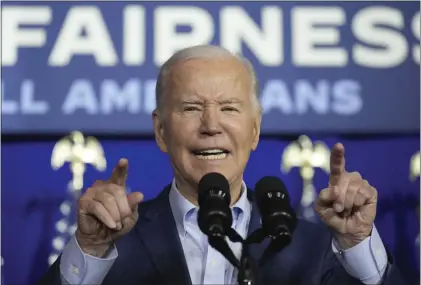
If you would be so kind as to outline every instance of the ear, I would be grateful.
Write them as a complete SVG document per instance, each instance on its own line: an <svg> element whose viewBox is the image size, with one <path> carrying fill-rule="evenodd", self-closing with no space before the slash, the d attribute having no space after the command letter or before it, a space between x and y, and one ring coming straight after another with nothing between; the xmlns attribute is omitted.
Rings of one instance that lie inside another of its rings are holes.
<svg viewBox="0 0 421 285"><path fill-rule="evenodd" d="M262 118L260 110L259 113L256 117L254 124L253 134L252 151L255 151L258 145L260 136L261 124L261 120Z"/></svg>
<svg viewBox="0 0 421 285"><path fill-rule="evenodd" d="M155 109L152 113L153 126L154 130L155 139L157 144L161 151L166 153L167 151L167 147L164 138L164 130L162 122L162 114L161 114Z"/></svg>

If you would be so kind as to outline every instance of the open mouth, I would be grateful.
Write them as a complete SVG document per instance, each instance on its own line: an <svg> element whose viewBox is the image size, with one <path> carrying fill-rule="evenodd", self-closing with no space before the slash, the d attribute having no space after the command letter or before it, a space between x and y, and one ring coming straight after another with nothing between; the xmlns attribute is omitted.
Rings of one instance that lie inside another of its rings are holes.
<svg viewBox="0 0 421 285"><path fill-rule="evenodd" d="M227 158L230 153L228 150L217 148L210 148L208 149L204 149L191 152L199 159L204 160L219 160Z"/></svg>

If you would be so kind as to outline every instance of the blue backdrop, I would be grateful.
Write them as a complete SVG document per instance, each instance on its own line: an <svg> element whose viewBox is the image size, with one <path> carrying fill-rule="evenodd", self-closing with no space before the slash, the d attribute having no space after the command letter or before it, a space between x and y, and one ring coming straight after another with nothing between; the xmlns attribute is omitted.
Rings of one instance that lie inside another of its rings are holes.
<svg viewBox="0 0 421 285"><path fill-rule="evenodd" d="M2 125L4 133L66 133L74 129L99 133L151 133L150 115L155 106L154 95L155 80L159 66L175 51L187 45L210 43L221 45L236 53L241 53L251 60L260 79L263 114L262 133L304 133L310 131L352 133L413 133L419 131L420 103L420 48L420 18L418 2L371 2L367 1L355 2L201 2L109 2L59 3L29 1L25 2L10 2L2 8L3 43L2 50Z"/></svg>
<svg viewBox="0 0 421 285"><path fill-rule="evenodd" d="M187 45L214 43L245 55L254 65L261 84L260 100L263 108L263 137L257 151L253 153L245 175L246 182L251 186L264 175L278 175L283 179L292 195L294 205L298 205L302 187L297 169L286 175L280 173L280 158L289 140L279 135L315 133L331 147L339 140L345 144L348 169L358 171L379 190L379 208L376 224L385 242L394 254L401 269L415 284L419 282L419 249L415 247L415 239L419 231L415 208L419 201L419 181L409 182L409 160L420 147L419 131L420 125L420 17L419 2L333 2L176 2L46 2L28 1L2 3L2 48L1 111L2 134L67 134L74 130L98 134L140 134L145 138L136 140L119 139L102 141L109 166L106 173L100 173L89 167L85 178L88 185L97 179L105 179L119 158L126 157L131 161L128 182L131 189L143 191L147 199L154 197L173 178L167 156L160 153L151 137L151 111L155 108L154 89L158 68L171 53ZM51 239L57 235L55 224L61 217L59 206L68 197L66 191L71 175L67 166L57 171L51 170L50 157L55 142L46 138L42 141L17 141L3 142L1 153L2 256L5 260L4 271L6 285L32 284L47 269L47 259L52 250ZM314 182L318 191L326 186L327 175L318 170ZM346 137L342 134L390 134L379 137Z"/></svg>
<svg viewBox="0 0 421 285"><path fill-rule="evenodd" d="M2 212L2 254L5 260L5 282L9 285L29 284L37 279L46 270L48 256L52 250L51 240L56 234L55 223L60 217L59 206L66 197L67 180L72 179L67 165L57 171L53 171L50 166L50 159L54 141L36 142L5 143L2 148L2 198L1 202ZM379 191L379 211L375 222L385 243L389 246L403 272L415 283L419 278L419 252L415 245L415 239L419 229L415 211L415 207L419 200L419 181L411 183L409 179L409 159L419 149L420 141L418 136L387 138L355 139L339 137L315 137L324 140L330 147L339 140L345 143L347 166L350 171L357 170ZM128 157L130 165L128 184L132 190L142 191L148 200L153 197L172 179L172 172L167 157L159 151L153 140L106 141L102 141L108 163L107 172L100 173L89 166L86 175L86 184L91 184L94 180L107 178L114 164L122 157ZM264 175L277 175L284 180L291 194L295 206L299 201L302 188L297 168L287 175L280 174L280 158L288 140L263 138L256 152L253 153L245 175L246 182L251 186ZM314 182L318 190L324 188L327 182L327 175L320 170L316 174Z"/></svg>

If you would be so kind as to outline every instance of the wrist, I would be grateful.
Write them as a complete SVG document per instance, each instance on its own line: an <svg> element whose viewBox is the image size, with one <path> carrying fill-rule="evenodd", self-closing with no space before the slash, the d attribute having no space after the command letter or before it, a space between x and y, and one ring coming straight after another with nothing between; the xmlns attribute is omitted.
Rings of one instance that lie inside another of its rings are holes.
<svg viewBox="0 0 421 285"><path fill-rule="evenodd" d="M81 246L81 250L86 254L95 257L100 258L104 258L108 254L110 250L112 245L108 246L109 245L93 246L89 245L91 246Z"/></svg>
<svg viewBox="0 0 421 285"><path fill-rule="evenodd" d="M85 239L81 234L76 231L75 237L78 244L80 248L84 253L95 257L102 258L106 256L114 244L110 243L105 243L97 244L93 243L90 239Z"/></svg>
<svg viewBox="0 0 421 285"><path fill-rule="evenodd" d="M365 231L358 234L342 234L336 233L335 232L334 237L337 243L342 250L347 250L347 249L355 247L366 239L371 236L372 228L370 228L370 230Z"/></svg>
<svg viewBox="0 0 421 285"><path fill-rule="evenodd" d="M346 250L355 246L362 242L365 239L355 239L347 238L339 236L335 236L335 239L341 250Z"/></svg>

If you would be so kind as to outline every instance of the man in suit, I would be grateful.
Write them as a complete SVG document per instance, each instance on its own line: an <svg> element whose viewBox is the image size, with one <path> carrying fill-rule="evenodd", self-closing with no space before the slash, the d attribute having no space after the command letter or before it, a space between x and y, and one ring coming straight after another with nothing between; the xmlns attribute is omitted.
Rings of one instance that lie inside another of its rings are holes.
<svg viewBox="0 0 421 285"><path fill-rule="evenodd" d="M258 84L253 68L249 62L217 46L197 46L178 51L160 69L156 90L157 109L153 112L154 135L159 148L169 156L174 172L174 180L156 199L141 203L143 197L141 193L125 194L125 182L128 171L128 160L120 160L108 181L98 181L84 193L79 202L78 229L59 258L38 284L123 284L237 284L237 270L220 254L208 244L206 236L199 230L197 223L197 186L200 179L208 172L219 172L229 180L232 200L233 228L243 237L260 227L260 215L253 199L253 193L243 181L243 174L251 152L255 150L259 141L261 114L258 98ZM377 191L357 172L347 172L345 168L344 146L338 143L332 150L330 179L326 189L320 192L315 208L325 225L313 224L299 220L290 245L274 256L257 270L257 284L300 285L339 285L375 284L396 285L405 284L392 259L387 253L374 224L377 202ZM257 262L268 242L251 246L251 254ZM239 244L229 243L238 259L241 251Z"/></svg>

